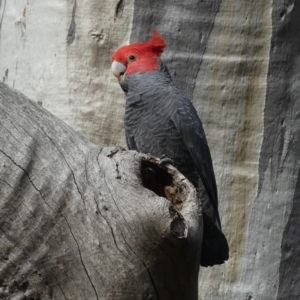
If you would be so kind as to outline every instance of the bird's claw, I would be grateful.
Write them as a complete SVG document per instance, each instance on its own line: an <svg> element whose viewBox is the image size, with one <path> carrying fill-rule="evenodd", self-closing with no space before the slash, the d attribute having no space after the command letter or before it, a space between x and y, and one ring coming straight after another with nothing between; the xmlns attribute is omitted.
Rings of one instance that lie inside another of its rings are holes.
<svg viewBox="0 0 300 300"><path fill-rule="evenodd" d="M174 166L175 166L174 161L172 159L168 158L164 155L163 154L160 158L159 166L161 166L165 165L170 164Z"/></svg>

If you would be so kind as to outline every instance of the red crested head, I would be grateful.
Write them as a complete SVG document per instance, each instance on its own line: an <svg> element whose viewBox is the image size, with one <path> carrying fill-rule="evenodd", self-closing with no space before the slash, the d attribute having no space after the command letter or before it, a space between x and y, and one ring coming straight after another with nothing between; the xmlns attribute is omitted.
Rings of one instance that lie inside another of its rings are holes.
<svg viewBox="0 0 300 300"><path fill-rule="evenodd" d="M151 39L144 43L136 43L126 46L122 47L115 52L112 56L112 70L115 76L119 77L125 73L128 74L132 74L138 72L143 73L156 70L158 67L158 59L162 53L166 45L166 43L164 39L157 30L154 30L153 35Z"/></svg>

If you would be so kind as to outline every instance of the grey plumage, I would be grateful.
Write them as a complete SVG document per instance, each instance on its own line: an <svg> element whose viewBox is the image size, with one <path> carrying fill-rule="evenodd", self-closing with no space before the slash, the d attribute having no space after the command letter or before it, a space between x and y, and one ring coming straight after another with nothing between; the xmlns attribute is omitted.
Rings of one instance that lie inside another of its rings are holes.
<svg viewBox="0 0 300 300"><path fill-rule="evenodd" d="M203 205L204 225L204 231L201 262L201 266L210 266L223 263L228 257L228 245L225 237L221 230L221 225L218 210L218 200L216 183L209 149L201 122L193 105L186 95L175 86L165 65L161 61L158 70L144 73L135 73L131 75L125 75L122 87L126 95L125 124L127 147L133 149L159 157L163 155L173 160L178 170L188 178L197 189Z"/></svg>

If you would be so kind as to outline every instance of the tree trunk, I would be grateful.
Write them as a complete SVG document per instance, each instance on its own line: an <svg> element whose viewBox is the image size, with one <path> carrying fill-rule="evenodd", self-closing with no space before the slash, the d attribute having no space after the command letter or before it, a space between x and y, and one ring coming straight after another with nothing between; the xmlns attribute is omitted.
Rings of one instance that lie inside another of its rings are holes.
<svg viewBox="0 0 300 300"><path fill-rule="evenodd" d="M113 51L127 42L145 41L151 36L153 28L157 28L166 39L167 47L162 56L176 84L190 96L204 125L214 164L219 194L219 209L223 228L230 245L230 260L221 266L201 269L199 284L199 299L300 299L300 273L299 269L300 247L298 229L300 225L300 156L299 81L300 67L299 50L300 2L293 0L257 0L247 1L233 0L189 1L169 0L147 0L143 1L123 0L101 1L93 0L15 1L1 0L0 5L0 73L6 82L42 105L96 144L125 146L123 125L124 105L123 93L114 77L110 73L110 57Z"/></svg>
<svg viewBox="0 0 300 300"><path fill-rule="evenodd" d="M100 148L90 143L59 120L38 105L0 83L0 240L0 299L197 299L198 276L202 235L201 214L194 188L172 165L160 166L157 158L120 148ZM150 168L160 177L154 187L173 187L176 193L173 204L165 198L159 197L143 186L152 182L142 175Z"/></svg>

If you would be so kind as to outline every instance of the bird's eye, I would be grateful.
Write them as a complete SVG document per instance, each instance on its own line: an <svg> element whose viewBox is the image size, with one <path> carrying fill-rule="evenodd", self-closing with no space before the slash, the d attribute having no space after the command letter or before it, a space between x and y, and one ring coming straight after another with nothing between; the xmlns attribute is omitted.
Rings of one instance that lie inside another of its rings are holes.
<svg viewBox="0 0 300 300"><path fill-rule="evenodd" d="M130 62L135 61L136 57L134 55L130 55L128 58L129 63Z"/></svg>

